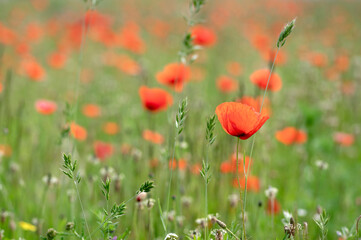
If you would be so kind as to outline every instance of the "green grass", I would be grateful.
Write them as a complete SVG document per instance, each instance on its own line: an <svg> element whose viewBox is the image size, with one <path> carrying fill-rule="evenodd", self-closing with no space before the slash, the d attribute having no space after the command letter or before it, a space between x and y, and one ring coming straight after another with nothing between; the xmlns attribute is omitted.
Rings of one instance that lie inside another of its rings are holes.
<svg viewBox="0 0 361 240"><path fill-rule="evenodd" d="M217 119L214 131L216 141L208 147L206 125L209 117L213 115L217 105L246 95L256 97L264 94L248 80L253 71L270 66L249 41L255 31L269 35L274 50L283 25L297 16L296 27L282 48L288 57L286 63L275 67L283 82L282 91L266 93L271 102L272 116L256 135L252 158L251 175L259 177L261 183L259 192L248 191L246 208L247 216L246 229L247 239L285 239L282 210L291 212L297 224L308 224L308 240L321 238L321 231L313 219L319 205L329 216L327 239L338 239L336 232L347 226L355 236L357 218L361 213L360 173L361 169L359 92L360 72L360 29L359 16L360 4L355 1L339 2L295 2L299 9L294 14L285 1L275 1L272 5L264 1L207 1L198 13L193 16L195 20L204 20L206 25L214 29L217 35L217 45L196 51L200 58L190 65L204 71L204 81L188 82L181 94L157 83L155 76L166 64L178 61L183 39L188 27L183 15L188 16L188 1L124 1L104 0L96 6L97 11L112 18L112 29L118 32L127 20L136 22L146 46L145 54L136 54L120 47L109 48L93 40L89 31L82 50L83 62L79 64L79 50L70 51L65 67L59 70L51 68L47 63L47 56L55 50L67 24L81 21L87 6L83 1L49 1L46 9L39 12L26 0L0 2L0 24L12 29L22 38L28 23L37 22L45 29L48 20L57 19L60 29L56 36L45 35L39 43L29 43L31 53L46 70L46 81L34 82L17 72L21 58L11 45L0 45L0 83L4 86L0 96L0 145L11 145L12 155L0 157L0 231L4 230L0 239L27 239L52 238L46 234L51 227L58 232L56 239L77 239L76 234L84 235L86 239L105 239L107 235L130 239L164 239L169 232L185 238L196 228L203 239L205 231L196 223L196 219L206 218L205 213L216 215L239 239L242 234L241 202L231 208L229 198L233 193L239 196L239 190L231 185L235 175L220 173L221 163L230 159L236 148L236 139L225 133ZM163 88L173 95L174 103L167 111L151 114L143 109L138 93L140 85ZM128 55L140 63L146 76L130 76L113 67L104 65L104 54L108 52ZM240 90L226 95L216 88L216 77L227 74L226 63L236 61L242 65L243 73L236 78L240 85ZM275 132L288 126L294 126L307 132L308 138L306 144L286 146L276 140ZM80 172L81 180L77 186L84 211L84 217L73 181L61 172L64 153L79 161L76 170ZM324 74L332 68L335 57L344 53L350 57L350 67L335 81L328 81ZM60 137L65 125L74 120L87 129L88 137L83 143L67 135ZM281 205L281 212L273 217L266 213L267 199L264 192L270 185L278 189L277 200ZM96 140L112 143L115 153L104 162L95 159L93 145ZM141 206L136 200L137 192L142 184L150 179L156 186L147 194L147 199L155 199L154 207ZM161 40L149 32L150 18L158 18L169 24L169 36ZM53 100L59 105L55 114L47 116L37 113L34 107L35 101L43 98ZM207 185L208 212L205 208L205 181L201 174L192 174L191 165L202 164L203 160L209 162L211 179ZM317 68L301 57L303 51L324 53L328 61L327 67ZM188 101L184 130L178 137L175 123L178 105L186 96ZM172 185L168 185L170 177L168 162L173 153L177 159L186 159L188 166L185 171L173 170ZM103 228L97 216L104 217L104 208L109 215L114 204L119 207L124 202L127 207ZM161 133L166 140L158 146L141 138L143 129L150 129ZM338 145L333 139L333 134L339 131L355 135L355 143L348 147ZM101 117L89 118L82 114L82 105L92 103L101 106ZM104 133L101 126L110 120L120 125L120 133L111 136ZM352 95L342 94L340 87L343 81L352 81L356 92ZM92 71L92 81L87 84L80 81L77 74L84 69ZM240 143L240 153L250 154L253 137ZM109 201L104 198L102 191L106 176L110 178ZM224 13L230 17L221 28L214 15ZM59 180L57 184L49 186L41 179L49 174ZM222 228L211 220L206 235L213 238L212 231ZM314 164L318 160L326 161L330 166L324 172ZM37 227L35 232L25 230L20 225L21 220ZM175 217L171 222L166 216L169 195L169 211L175 210ZM132 146L130 153L123 154L120 147L125 144ZM14 8L25 17L17 23L14 15ZM64 113L67 102L75 112L69 116ZM66 230L67 223L75 223L75 232ZM160 163L155 167L150 167L150 161L156 157ZM306 216L297 216L297 209L306 209ZM103 174L111 168L114 174L109 176ZM294 239L305 239L300 232ZM328 45L324 41L334 39L334 43ZM76 87L79 82L79 94L77 99ZM230 232L224 239L232 239Z"/></svg>

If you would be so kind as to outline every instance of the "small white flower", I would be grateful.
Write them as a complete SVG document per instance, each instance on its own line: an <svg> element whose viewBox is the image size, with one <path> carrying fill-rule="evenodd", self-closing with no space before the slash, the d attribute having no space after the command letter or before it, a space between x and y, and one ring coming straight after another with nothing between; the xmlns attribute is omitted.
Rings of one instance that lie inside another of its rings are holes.
<svg viewBox="0 0 361 240"><path fill-rule="evenodd" d="M179 238L178 235L177 235L174 233L171 233L167 234L164 240L177 240Z"/></svg>
<svg viewBox="0 0 361 240"><path fill-rule="evenodd" d="M317 160L315 163L316 166L321 170L327 170L329 166L328 163L321 160Z"/></svg>
<svg viewBox="0 0 361 240"><path fill-rule="evenodd" d="M271 186L270 185L266 191L265 189L265 194L268 199L275 199L276 196L278 192L278 189Z"/></svg>
<svg viewBox="0 0 361 240"><path fill-rule="evenodd" d="M307 215L307 211L304 209L298 209L297 211L297 215L301 217L305 217Z"/></svg>
<svg viewBox="0 0 361 240"><path fill-rule="evenodd" d="M292 219L292 213L291 213L287 211L283 211L284 218L281 220L282 222L285 226L289 224L290 222L291 217Z"/></svg>

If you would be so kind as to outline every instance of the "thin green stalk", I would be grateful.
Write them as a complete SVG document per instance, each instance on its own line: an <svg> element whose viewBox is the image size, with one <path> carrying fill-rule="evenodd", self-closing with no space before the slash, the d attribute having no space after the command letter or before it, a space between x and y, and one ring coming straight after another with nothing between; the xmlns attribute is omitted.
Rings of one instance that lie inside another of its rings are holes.
<svg viewBox="0 0 361 240"><path fill-rule="evenodd" d="M205 216L207 220L208 214L208 183L208 165L209 161L208 160L209 150L209 146L207 143L206 158L205 162L206 160L205 177L204 176L205 184ZM207 225L205 228L205 239L207 240Z"/></svg>
<svg viewBox="0 0 361 240"><path fill-rule="evenodd" d="M90 239L92 239L89 228L86 218L84 209L82 201L80 197L80 194L78 189L78 185L76 181L74 181L75 187L77 194L77 195L81 208L84 220L89 236Z"/></svg>
<svg viewBox="0 0 361 240"><path fill-rule="evenodd" d="M171 186L172 182L173 170L173 166L175 154L176 143L177 141L177 137L175 137L173 148L172 158L171 160L170 171L170 175L168 183L169 183L168 189L167 200L167 214L169 213L170 199ZM168 222L167 221L166 226L168 226Z"/></svg>
<svg viewBox="0 0 361 240"><path fill-rule="evenodd" d="M244 213L246 208L247 192L247 184L248 176L250 171L250 167L252 159L253 152L256 136L257 135L254 135L251 147L250 154L250 158L248 165L247 170L245 173L245 185L244 196L243 207L243 211ZM271 78L275 63L280 47L278 47L272 64L268 78L265 90L263 95L259 113L261 114L264 103L270 80ZM244 240L246 240L246 233L244 228ZM238 161L238 152L237 154L237 163ZM245 170L245 166L244 164L244 168Z"/></svg>

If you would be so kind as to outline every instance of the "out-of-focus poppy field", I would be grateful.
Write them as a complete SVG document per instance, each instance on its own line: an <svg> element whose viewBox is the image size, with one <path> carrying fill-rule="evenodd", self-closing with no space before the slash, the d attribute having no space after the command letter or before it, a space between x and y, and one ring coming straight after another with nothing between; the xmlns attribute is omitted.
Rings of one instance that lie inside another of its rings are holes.
<svg viewBox="0 0 361 240"><path fill-rule="evenodd" d="M0 0L0 239L112 239L215 239L303 239L361 239L361 152L360 145L361 119L359 85L361 78L361 4L358 0L330 1L247 0L132 1L99 0Z"/></svg>

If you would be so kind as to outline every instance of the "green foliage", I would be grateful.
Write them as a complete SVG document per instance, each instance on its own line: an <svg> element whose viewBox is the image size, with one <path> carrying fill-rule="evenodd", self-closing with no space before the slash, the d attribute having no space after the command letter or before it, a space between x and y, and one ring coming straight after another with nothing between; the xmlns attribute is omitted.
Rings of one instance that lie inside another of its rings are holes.
<svg viewBox="0 0 361 240"><path fill-rule="evenodd" d="M146 193L151 191L152 188L154 188L154 182L152 181L147 181L142 184L137 192L137 194L141 193L142 192L146 192Z"/></svg>
<svg viewBox="0 0 361 240"><path fill-rule="evenodd" d="M187 111L187 104L188 106L187 98L186 98L182 100L182 101L179 105L178 112L176 116L175 126L176 126L177 131L177 135L180 135L182 132L184 128L184 124L186 117Z"/></svg>
<svg viewBox="0 0 361 240"><path fill-rule="evenodd" d="M216 121L216 116L214 115L210 117L207 122L206 133L206 139L209 145L212 145L214 142L216 138L215 134L214 136L214 132Z"/></svg>
<svg viewBox="0 0 361 240"><path fill-rule="evenodd" d="M327 227L329 221L329 217L328 217L326 212L324 209L320 215L319 214L319 219L315 218L314 219L315 222L320 229L321 230L321 234L320 239L323 240L327 239L328 228Z"/></svg>
<svg viewBox="0 0 361 240"><path fill-rule="evenodd" d="M110 186L110 182L111 182L110 178L107 178L105 182L103 180L102 183L102 188L103 186L102 192L107 201L109 200Z"/></svg>
<svg viewBox="0 0 361 240"><path fill-rule="evenodd" d="M80 183L81 179L80 174L79 172L76 173L77 164L77 160L72 161L71 156L64 153L63 156L63 162L64 160L63 167L65 169L61 169L62 172L71 179L75 181L76 183Z"/></svg>

